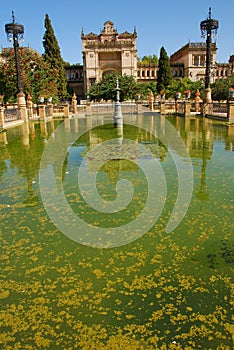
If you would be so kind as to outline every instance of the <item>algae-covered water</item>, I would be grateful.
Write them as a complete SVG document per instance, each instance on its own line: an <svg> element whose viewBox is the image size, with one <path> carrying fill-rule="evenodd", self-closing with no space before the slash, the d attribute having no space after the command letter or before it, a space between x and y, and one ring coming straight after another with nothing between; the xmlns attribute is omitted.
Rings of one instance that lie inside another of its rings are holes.
<svg viewBox="0 0 234 350"><path fill-rule="evenodd" d="M124 116L123 131L113 128L111 116L98 116L34 123L13 128L0 134L0 291L0 349L49 349L53 350L70 349L221 349L234 349L233 305L234 229L234 125L202 118L160 117L148 114L144 116ZM87 176L94 174L99 194L110 206L100 212L94 199L93 203L87 203L78 185L78 171L83 163L87 168ZM191 163L193 172L192 187L186 187L186 175L179 174L170 134L169 141L165 142L164 125L167 121L174 130L173 137L183 140L188 157L180 156L185 165ZM138 224L139 229L136 235L127 231L128 223L132 222L141 214L148 199L149 179L144 174L144 165L148 166L156 162L155 178L152 172L150 186L155 186L158 195L149 220L143 217ZM126 196L133 190L130 204L119 210L111 212L111 202L117 199L116 185L120 178L126 178L132 185L126 187ZM166 227L175 206L179 191L184 208L183 217L174 216L178 224L168 233ZM110 239L104 242L84 231L82 222L88 223L88 227L109 230ZM74 215L83 221L77 223L64 206L63 197ZM127 150L124 157L121 147L120 157L116 156L116 150L124 144ZM48 176L48 188L42 187L42 179ZM125 235L116 237L121 227L126 227ZM158 209L158 216L150 223L150 219ZM131 144L145 146L135 150ZM192 188L190 201L187 190ZM184 177L183 182L178 185L180 176ZM106 146L102 149L98 148L99 143ZM147 232L142 234L140 224ZM61 135L57 133L58 128L63 131ZM116 140L110 145L107 140ZM160 182L163 173L164 181Z"/></svg>

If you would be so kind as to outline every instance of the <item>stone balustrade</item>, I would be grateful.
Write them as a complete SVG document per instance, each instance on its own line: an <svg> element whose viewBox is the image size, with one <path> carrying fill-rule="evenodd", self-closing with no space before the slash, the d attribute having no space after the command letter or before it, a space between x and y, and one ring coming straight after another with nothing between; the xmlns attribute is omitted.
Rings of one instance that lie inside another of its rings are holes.
<svg viewBox="0 0 234 350"><path fill-rule="evenodd" d="M137 100L135 104L134 102L128 103L122 103L124 113L130 113L141 114L147 111L157 112L163 115L170 115L175 114L187 117L197 115L214 118L222 120L234 122L234 101L230 100L226 102L218 102L204 103L201 101L183 100L179 101L167 100L163 99L163 100L155 102L146 108L147 102L146 104L141 101ZM27 105L27 107L23 106L18 108L17 117L15 117L15 112L16 108L10 108L8 105L7 108L0 107L0 127L5 128L11 125L15 125L35 119L46 121L51 118L68 118L74 115L90 115L103 112L105 108L106 113L112 113L113 109L113 103L88 103L85 105L77 105L73 98L72 104L57 105L47 104L49 105L40 104L35 106L31 104Z"/></svg>

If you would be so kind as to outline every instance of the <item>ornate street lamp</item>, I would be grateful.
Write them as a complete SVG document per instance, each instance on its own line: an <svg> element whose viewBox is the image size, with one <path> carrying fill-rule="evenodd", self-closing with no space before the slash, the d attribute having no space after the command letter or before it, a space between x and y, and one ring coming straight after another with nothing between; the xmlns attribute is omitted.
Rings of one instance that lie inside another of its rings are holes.
<svg viewBox="0 0 234 350"><path fill-rule="evenodd" d="M23 43L24 26L15 22L15 20L14 11L12 11L12 23L6 24L5 27L5 31L7 35L8 41L13 41L13 44L15 56L16 69L17 77L17 83L18 97L18 101L22 106L22 103L25 104L25 96L24 98L22 79L20 65L19 43L19 41Z"/></svg>
<svg viewBox="0 0 234 350"><path fill-rule="evenodd" d="M211 102L211 91L210 87L211 73L211 50L212 36L216 37L219 24L217 20L211 18L211 8L209 8L208 18L205 20L201 21L200 26L202 39L206 37L206 64L205 85L205 96L204 98L205 102Z"/></svg>

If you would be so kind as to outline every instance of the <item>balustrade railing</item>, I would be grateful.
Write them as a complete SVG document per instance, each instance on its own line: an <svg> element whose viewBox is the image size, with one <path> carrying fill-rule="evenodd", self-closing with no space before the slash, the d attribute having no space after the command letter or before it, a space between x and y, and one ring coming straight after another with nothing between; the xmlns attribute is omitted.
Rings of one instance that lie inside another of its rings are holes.
<svg viewBox="0 0 234 350"><path fill-rule="evenodd" d="M234 105L232 101L224 102L219 102L205 103L193 101L182 101L165 100L163 101L155 101L153 105L153 111L163 114L175 114L186 115L201 114L205 116L210 116L232 120L234 117ZM49 105L41 106L34 105L28 108L28 120L33 119L53 117L70 117L74 112L74 106L66 104L68 105ZM115 102L109 102L105 103L92 103L89 105L75 105L75 114L83 114L87 113L96 114L109 114L114 113ZM11 122L16 121L21 119L20 109L13 105L2 108L2 116L0 121L0 125ZM139 101L136 102L122 102L121 107L122 113L127 113L134 114L140 111L140 113L147 111L152 107L146 102L141 101L141 107L139 110ZM42 106L44 108L44 112L39 110ZM87 108L87 107L89 107L89 113Z"/></svg>
<svg viewBox="0 0 234 350"><path fill-rule="evenodd" d="M46 117L50 117L50 107L49 106L45 106L45 113Z"/></svg>
<svg viewBox="0 0 234 350"><path fill-rule="evenodd" d="M17 108L8 108L10 109L5 109L4 112L4 122L7 123L13 121L19 120L21 119L20 114L20 110Z"/></svg>
<svg viewBox="0 0 234 350"><path fill-rule="evenodd" d="M78 113L85 113L86 109L86 105L78 105L76 106L77 112Z"/></svg>
<svg viewBox="0 0 234 350"><path fill-rule="evenodd" d="M212 102L211 104L210 102L211 113L215 115L225 117L227 116L228 108L227 103L221 102Z"/></svg>
<svg viewBox="0 0 234 350"><path fill-rule="evenodd" d="M179 102L178 102L174 105L176 105L176 113L183 115L185 114L185 102L183 101Z"/></svg>
<svg viewBox="0 0 234 350"><path fill-rule="evenodd" d="M114 103L112 102L102 103L98 103L98 102L96 103L92 103L91 106L92 113L104 113L102 114L108 113L112 113L114 110Z"/></svg>
<svg viewBox="0 0 234 350"><path fill-rule="evenodd" d="M61 117L64 116L64 106L62 105L54 105L53 108L53 115L57 117Z"/></svg>
<svg viewBox="0 0 234 350"><path fill-rule="evenodd" d="M37 105L33 106L28 108L28 119L37 119L39 118L39 114Z"/></svg>
<svg viewBox="0 0 234 350"><path fill-rule="evenodd" d="M167 114L172 114L176 112L176 105L174 101L166 101L165 104L165 110Z"/></svg>

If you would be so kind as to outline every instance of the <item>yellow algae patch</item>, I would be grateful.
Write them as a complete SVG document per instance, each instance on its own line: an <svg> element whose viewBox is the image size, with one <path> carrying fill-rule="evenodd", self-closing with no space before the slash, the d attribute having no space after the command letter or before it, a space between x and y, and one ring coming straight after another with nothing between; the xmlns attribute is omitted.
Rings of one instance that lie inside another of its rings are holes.
<svg viewBox="0 0 234 350"><path fill-rule="evenodd" d="M8 290L3 290L5 291L0 291L0 299L4 299L8 298L8 297L10 293L10 291Z"/></svg>
<svg viewBox="0 0 234 350"><path fill-rule="evenodd" d="M34 337L35 342L38 348L48 348L51 343L51 340L44 338L40 332L37 332Z"/></svg>
<svg viewBox="0 0 234 350"><path fill-rule="evenodd" d="M206 321L206 317L203 315L198 315L198 320L202 322L205 322Z"/></svg>
<svg viewBox="0 0 234 350"><path fill-rule="evenodd" d="M227 324L224 325L226 330L229 332L230 332L231 335L234 342L234 324L225 323Z"/></svg>
<svg viewBox="0 0 234 350"><path fill-rule="evenodd" d="M191 307L186 307L186 310L190 312L193 310Z"/></svg>
<svg viewBox="0 0 234 350"><path fill-rule="evenodd" d="M135 318L135 316L129 314L129 315L124 316L127 318L125 319L130 319L128 320Z"/></svg>
<svg viewBox="0 0 234 350"><path fill-rule="evenodd" d="M96 269L92 272L97 276L95 277L100 278L105 274L101 271L103 270L97 269Z"/></svg>

